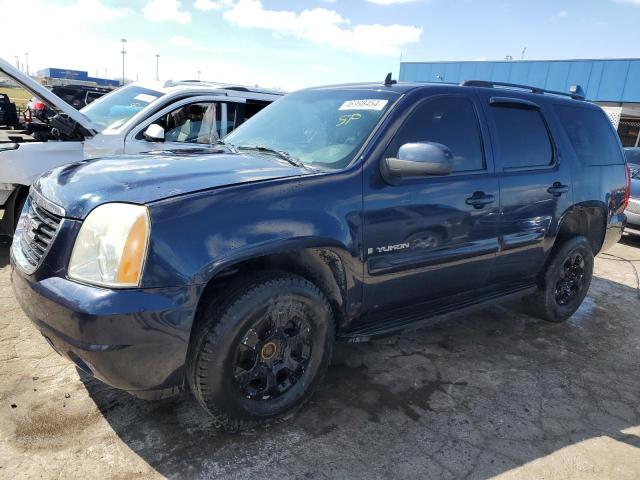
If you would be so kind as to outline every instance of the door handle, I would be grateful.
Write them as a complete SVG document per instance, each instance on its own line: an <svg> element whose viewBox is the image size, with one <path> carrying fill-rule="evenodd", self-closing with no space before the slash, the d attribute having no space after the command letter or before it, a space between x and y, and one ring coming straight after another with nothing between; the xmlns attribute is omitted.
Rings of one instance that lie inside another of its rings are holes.
<svg viewBox="0 0 640 480"><path fill-rule="evenodd" d="M473 196L466 199L465 202L468 205L470 205L477 209L481 209L486 205L494 202L494 195L487 195L483 192L479 191L480 192L474 192Z"/></svg>
<svg viewBox="0 0 640 480"><path fill-rule="evenodd" d="M552 186L547 189L547 192L551 194L555 197L559 197L563 194L568 192L569 190L569 186L561 184L560 182L555 182Z"/></svg>

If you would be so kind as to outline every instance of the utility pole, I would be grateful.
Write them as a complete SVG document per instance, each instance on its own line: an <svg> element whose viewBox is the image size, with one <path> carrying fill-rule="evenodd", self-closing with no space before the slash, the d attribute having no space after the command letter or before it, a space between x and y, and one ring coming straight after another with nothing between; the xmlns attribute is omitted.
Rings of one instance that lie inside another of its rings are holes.
<svg viewBox="0 0 640 480"><path fill-rule="evenodd" d="M25 52L25 59L26 67L26 71L27 77L29 74L29 70L28 57L28 53Z"/></svg>
<svg viewBox="0 0 640 480"><path fill-rule="evenodd" d="M156 81L159 81L159 61L160 55L158 54L156 54Z"/></svg>
<svg viewBox="0 0 640 480"><path fill-rule="evenodd" d="M121 39L122 45L122 52L121 50L122 56L122 86L124 86L125 82L125 53L126 55L125 45L127 41L127 40L123 38Z"/></svg>

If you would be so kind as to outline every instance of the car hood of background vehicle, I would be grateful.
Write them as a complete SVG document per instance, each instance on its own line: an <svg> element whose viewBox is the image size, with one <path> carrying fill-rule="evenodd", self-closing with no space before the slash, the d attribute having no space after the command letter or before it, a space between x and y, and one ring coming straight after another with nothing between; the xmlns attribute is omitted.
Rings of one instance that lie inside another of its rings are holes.
<svg viewBox="0 0 640 480"><path fill-rule="evenodd" d="M60 167L43 174L34 184L34 188L47 199L65 209L67 218L83 219L95 206L110 202L125 202L142 204L197 191L238 184L268 180L313 173L305 169L296 167L271 155L255 155L224 153L204 153L157 154L126 155L89 160Z"/></svg>

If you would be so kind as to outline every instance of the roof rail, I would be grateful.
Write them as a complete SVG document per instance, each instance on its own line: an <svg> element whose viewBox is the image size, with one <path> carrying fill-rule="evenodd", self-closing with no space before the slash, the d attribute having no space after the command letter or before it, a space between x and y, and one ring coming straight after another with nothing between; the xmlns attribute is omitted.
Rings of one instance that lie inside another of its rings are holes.
<svg viewBox="0 0 640 480"><path fill-rule="evenodd" d="M500 82L481 80L467 80L460 83L461 86L469 86L489 88L502 87L525 90L538 94L549 94L569 97L578 100L586 100L583 95L576 93L562 92L543 89L538 87Z"/></svg>

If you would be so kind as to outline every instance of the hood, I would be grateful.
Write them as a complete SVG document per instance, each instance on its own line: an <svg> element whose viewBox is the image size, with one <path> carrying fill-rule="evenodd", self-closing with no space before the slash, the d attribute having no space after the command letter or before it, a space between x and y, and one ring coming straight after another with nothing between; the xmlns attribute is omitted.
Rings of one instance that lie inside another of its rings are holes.
<svg viewBox="0 0 640 480"><path fill-rule="evenodd" d="M64 209L66 217L82 219L96 206L110 202L125 202L143 204L196 191L252 182L262 181L315 173L292 165L271 155L224 153L214 153L191 152L127 155L89 160L60 167L43 174L34 184L34 188L46 198Z"/></svg>
<svg viewBox="0 0 640 480"><path fill-rule="evenodd" d="M37 82L11 65L11 64L0 58L0 71L16 82L23 88L40 99L56 112L64 114L77 123L92 135L96 134L99 129L87 117Z"/></svg>

